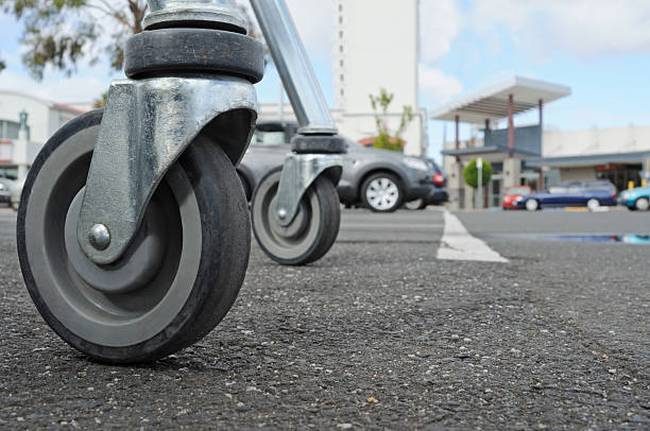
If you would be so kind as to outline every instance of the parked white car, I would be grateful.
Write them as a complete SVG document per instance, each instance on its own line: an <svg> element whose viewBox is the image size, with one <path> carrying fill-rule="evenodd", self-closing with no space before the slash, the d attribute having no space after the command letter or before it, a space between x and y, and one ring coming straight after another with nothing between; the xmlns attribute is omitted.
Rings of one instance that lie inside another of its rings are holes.
<svg viewBox="0 0 650 431"><path fill-rule="evenodd" d="M17 212L20 204L21 196L25 181L25 179L21 180L23 181L18 182L14 182L11 190L10 197L10 203L12 208Z"/></svg>

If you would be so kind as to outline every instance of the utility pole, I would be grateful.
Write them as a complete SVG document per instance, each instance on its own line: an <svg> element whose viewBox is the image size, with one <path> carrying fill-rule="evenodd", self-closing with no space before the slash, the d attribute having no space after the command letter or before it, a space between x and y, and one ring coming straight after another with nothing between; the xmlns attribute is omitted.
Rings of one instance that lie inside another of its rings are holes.
<svg viewBox="0 0 650 431"><path fill-rule="evenodd" d="M477 207L479 209L483 209L484 198L483 197L483 159L479 157L477 161L478 183L477 198L478 202Z"/></svg>

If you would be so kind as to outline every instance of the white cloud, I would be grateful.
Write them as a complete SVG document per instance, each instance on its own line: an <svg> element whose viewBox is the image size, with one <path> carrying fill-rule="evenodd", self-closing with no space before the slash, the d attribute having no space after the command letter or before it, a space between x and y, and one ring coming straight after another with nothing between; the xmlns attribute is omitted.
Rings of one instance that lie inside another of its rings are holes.
<svg viewBox="0 0 650 431"><path fill-rule="evenodd" d="M302 40L309 54L315 58L322 60L331 62L335 35L336 21L336 6L334 0L288 0L287 3ZM247 0L238 0L242 4L249 9L249 14L251 18L255 17Z"/></svg>
<svg viewBox="0 0 650 431"><path fill-rule="evenodd" d="M419 67L419 79L421 103L426 106L436 106L448 101L462 92L463 87L459 80L447 74L436 66L443 57L448 54L455 39L459 36L462 26L462 15L458 6L457 0L420 0L421 63Z"/></svg>
<svg viewBox="0 0 650 431"><path fill-rule="evenodd" d="M457 4L457 0L422 0L420 8L421 50L422 61L427 64L433 64L439 60L450 51L452 42L459 35L462 24L462 17Z"/></svg>
<svg viewBox="0 0 650 431"><path fill-rule="evenodd" d="M47 78L42 82L33 81L26 73L18 74L12 71L4 71L0 76L0 89L18 91L53 101L67 103L90 102L99 97L103 92L107 90L110 78L100 79L89 73L85 74L76 75L70 78Z"/></svg>
<svg viewBox="0 0 650 431"><path fill-rule="evenodd" d="M332 56L336 25L336 6L334 0L288 0L288 5L300 34L309 53L314 53L321 59L331 59Z"/></svg>
<svg viewBox="0 0 650 431"><path fill-rule="evenodd" d="M424 104L430 106L436 106L446 102L459 94L463 91L463 86L461 82L452 76L446 74L442 71L436 68L420 65L419 73L420 77L420 90Z"/></svg>
<svg viewBox="0 0 650 431"><path fill-rule="evenodd" d="M554 50L567 50L572 54L588 58L600 55L636 52L650 52L650 2L646 0L629 0L623 1L601 0L483 0L474 2L472 17L472 25L483 33L493 35L504 28L511 32L513 39L518 46L533 50L536 54L547 55Z"/></svg>

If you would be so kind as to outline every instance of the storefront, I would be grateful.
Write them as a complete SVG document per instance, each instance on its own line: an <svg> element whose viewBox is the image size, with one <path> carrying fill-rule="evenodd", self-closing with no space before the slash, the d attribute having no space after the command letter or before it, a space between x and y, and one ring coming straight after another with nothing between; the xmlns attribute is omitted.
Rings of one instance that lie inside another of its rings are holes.
<svg viewBox="0 0 650 431"><path fill-rule="evenodd" d="M455 130L455 140L446 144L443 152L445 169L449 177L450 203L456 208L470 208L475 206L474 191L464 183L463 172L466 165L479 157L490 162L493 168L493 178L490 184L486 186L486 201L483 206L499 206L504 192L513 187L528 185L534 190L543 188L544 177L542 167L529 165L526 161L530 159L541 159L544 137L544 110L547 105L571 94L570 88L556 84L519 77L515 77L500 84L469 95L437 110L432 118L436 120L453 122ZM515 116L537 110L538 116L538 123L521 127L515 127ZM461 140L460 125L467 125L480 134L469 140ZM499 123L506 123L506 128L499 128Z"/></svg>
<svg viewBox="0 0 650 431"><path fill-rule="evenodd" d="M528 160L527 164L535 168L543 168L547 181L551 185L558 182L603 180L609 181L616 186L618 191L647 184L650 174L650 141L647 141L648 151L612 153L608 154L585 155L565 157L550 157ZM621 142L623 142L624 133L621 133Z"/></svg>

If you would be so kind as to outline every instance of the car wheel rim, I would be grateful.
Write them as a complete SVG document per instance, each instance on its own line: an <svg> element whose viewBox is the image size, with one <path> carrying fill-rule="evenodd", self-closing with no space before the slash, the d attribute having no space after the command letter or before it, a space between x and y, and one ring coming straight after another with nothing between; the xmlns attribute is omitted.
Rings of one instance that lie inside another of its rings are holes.
<svg viewBox="0 0 650 431"><path fill-rule="evenodd" d="M537 210L538 206L538 205L537 201L531 200L532 201L528 201L526 204L527 209L531 211Z"/></svg>
<svg viewBox="0 0 650 431"><path fill-rule="evenodd" d="M390 210L395 207L399 199L399 189L393 181L387 178L378 178L372 181L371 181L366 190L366 197L368 202L372 208L382 211Z"/></svg>
<svg viewBox="0 0 650 431"><path fill-rule="evenodd" d="M639 199L641 200L637 201L637 209L638 209L642 211L647 211L650 207L650 201L649 201L646 199Z"/></svg>
<svg viewBox="0 0 650 431"><path fill-rule="evenodd" d="M596 210L600 207L600 203L596 200L590 200L588 203L588 208L591 210Z"/></svg>

